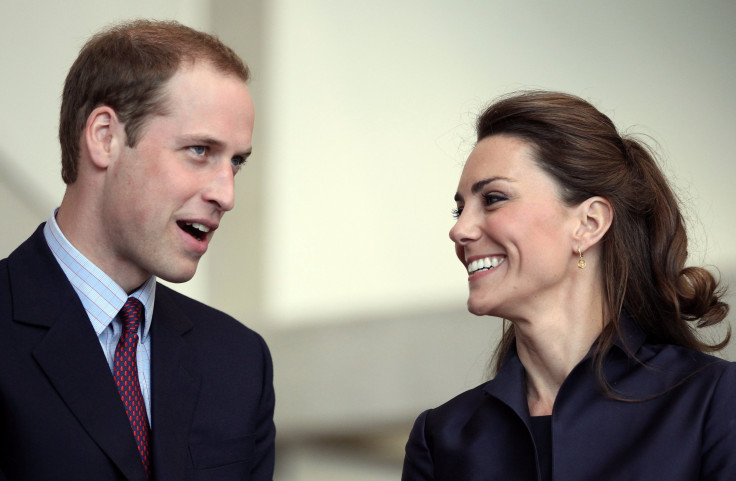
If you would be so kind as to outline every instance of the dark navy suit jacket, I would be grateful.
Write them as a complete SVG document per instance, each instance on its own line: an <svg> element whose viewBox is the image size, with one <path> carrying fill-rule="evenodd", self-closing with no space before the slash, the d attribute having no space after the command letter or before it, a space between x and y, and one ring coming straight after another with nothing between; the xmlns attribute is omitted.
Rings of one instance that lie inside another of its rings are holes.
<svg viewBox="0 0 736 481"><path fill-rule="evenodd" d="M563 481L736 481L736 364L674 346L647 344L643 333L630 318L622 318L624 344L620 338L604 361L605 376L616 392L637 402L616 401L603 394L596 379L590 354L574 368L559 390L552 413L552 453L553 479ZM516 481L539 480L537 454L530 430L524 370L515 350L511 349L494 380L464 393L437 408L422 413L416 421L406 447L402 481Z"/></svg>
<svg viewBox="0 0 736 481"><path fill-rule="evenodd" d="M146 481L132 432L110 370L87 315L79 299L45 242L41 227L0 265L0 479L24 481L66 480L85 481L130 480ZM275 430L273 422L274 397L270 353L261 337L227 315L177 293L159 284L157 288L151 329L152 353L151 370L152 464L156 481L208 480L272 480Z"/></svg>

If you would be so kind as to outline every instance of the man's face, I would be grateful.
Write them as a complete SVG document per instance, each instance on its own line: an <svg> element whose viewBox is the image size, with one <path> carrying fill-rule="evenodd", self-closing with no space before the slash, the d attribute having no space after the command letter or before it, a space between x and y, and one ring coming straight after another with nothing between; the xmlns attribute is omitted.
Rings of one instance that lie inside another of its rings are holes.
<svg viewBox="0 0 736 481"><path fill-rule="evenodd" d="M136 287L152 274L171 282L184 282L191 278L224 214L234 207L234 176L251 151L251 138L254 120L252 100L244 82L236 77L220 73L204 62L184 65L167 84L167 114L147 119L135 148L125 147L108 169L102 211L108 260L113 262L111 276L127 290Z"/></svg>

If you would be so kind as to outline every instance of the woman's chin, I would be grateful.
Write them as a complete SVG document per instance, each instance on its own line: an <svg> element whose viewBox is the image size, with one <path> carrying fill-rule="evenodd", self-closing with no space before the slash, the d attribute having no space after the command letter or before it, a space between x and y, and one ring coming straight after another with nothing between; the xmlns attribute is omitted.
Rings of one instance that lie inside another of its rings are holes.
<svg viewBox="0 0 736 481"><path fill-rule="evenodd" d="M467 302L467 307L469 312L474 315L479 316L489 315L489 306L481 302L475 301L470 297Z"/></svg>
<svg viewBox="0 0 736 481"><path fill-rule="evenodd" d="M489 302L489 299L485 298L475 298L471 295L468 299L467 304L467 308L470 313L479 316L489 316L507 319L507 316L511 314L503 305L495 302Z"/></svg>

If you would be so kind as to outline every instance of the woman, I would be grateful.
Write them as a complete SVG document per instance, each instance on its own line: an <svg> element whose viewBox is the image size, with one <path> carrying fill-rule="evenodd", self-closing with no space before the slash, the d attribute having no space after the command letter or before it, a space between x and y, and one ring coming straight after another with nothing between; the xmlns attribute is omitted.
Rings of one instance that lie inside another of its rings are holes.
<svg viewBox="0 0 736 481"><path fill-rule="evenodd" d="M504 98L488 108L477 121L477 143L464 168L455 197L457 222L450 232L458 257L469 273L468 309L474 314L496 316L509 321L496 353L494 379L418 416L407 445L403 481L526 480L605 481L614 480L736 480L736 365L704 353L724 348L731 334L714 346L698 339L695 329L720 323L729 311L715 278L702 267L686 267L687 239L676 198L647 148L633 139L619 135L611 120L580 98L555 92L526 92Z"/></svg>

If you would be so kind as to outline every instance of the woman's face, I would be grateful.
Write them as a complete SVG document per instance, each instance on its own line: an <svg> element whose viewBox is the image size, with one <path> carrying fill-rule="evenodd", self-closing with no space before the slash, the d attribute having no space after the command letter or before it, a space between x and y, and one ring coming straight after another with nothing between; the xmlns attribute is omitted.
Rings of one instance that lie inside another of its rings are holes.
<svg viewBox="0 0 736 481"><path fill-rule="evenodd" d="M450 232L458 257L468 271L469 294L468 307L471 312L478 315L488 314L512 320L525 319L541 314L569 297L570 281L576 265L576 247L574 235L580 225L580 220L575 217L575 208L567 206L561 201L555 181L534 162L532 148L525 142L514 137L495 135L481 140L471 153L463 169L456 196L458 215L457 222Z"/></svg>

